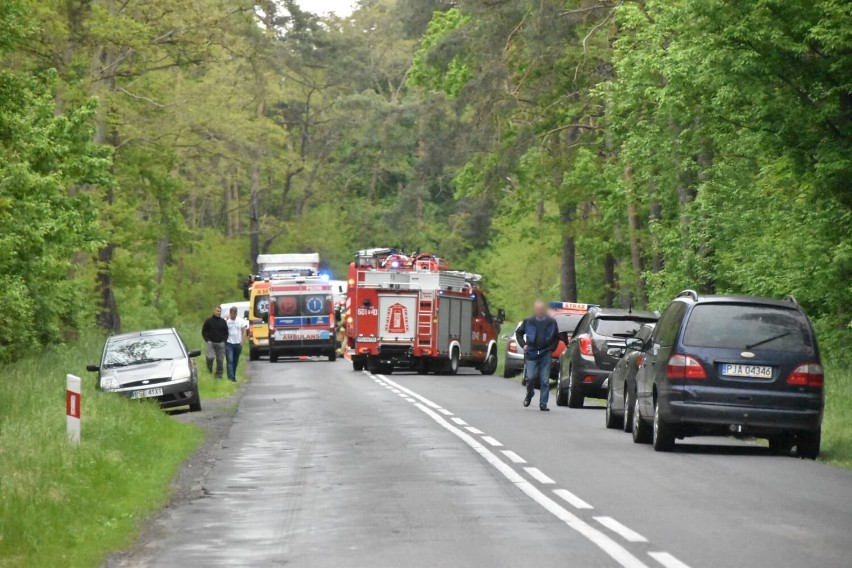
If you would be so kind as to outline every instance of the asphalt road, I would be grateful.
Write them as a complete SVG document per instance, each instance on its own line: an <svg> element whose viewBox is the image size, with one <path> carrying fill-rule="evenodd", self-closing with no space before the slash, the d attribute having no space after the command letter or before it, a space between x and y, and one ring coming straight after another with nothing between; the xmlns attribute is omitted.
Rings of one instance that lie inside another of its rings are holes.
<svg viewBox="0 0 852 568"><path fill-rule="evenodd" d="M206 482L206 496L173 509L157 523L158 538L147 544L145 565L160 567L302 566L309 567L488 567L773 568L790 567L849 568L852 564L852 472L794 458L772 456L759 445L712 438L689 439L670 454L657 454L648 446L635 446L628 434L605 429L602 407L572 410L555 407L548 413L522 407L523 390L516 382L472 373L457 376L373 375L352 371L349 362L293 361L277 363L252 362L251 378L226 441Z"/></svg>

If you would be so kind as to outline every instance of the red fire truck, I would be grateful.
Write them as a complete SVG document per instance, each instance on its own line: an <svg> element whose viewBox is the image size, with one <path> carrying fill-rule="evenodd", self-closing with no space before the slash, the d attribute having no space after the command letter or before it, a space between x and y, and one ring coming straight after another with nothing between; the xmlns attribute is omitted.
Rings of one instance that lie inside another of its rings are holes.
<svg viewBox="0 0 852 568"><path fill-rule="evenodd" d="M479 275L449 270L446 261L430 254L408 256L391 249L370 249L359 252L349 269L346 308L346 354L352 361L354 370L366 369L372 372L391 373L396 368L407 368L422 373L434 372L455 374L461 366L475 367L484 374L493 374L497 366L497 341L502 310L494 317L480 287L481 279Z"/></svg>
<svg viewBox="0 0 852 568"><path fill-rule="evenodd" d="M276 363L280 357L285 356L319 355L328 357L329 361L335 361L337 354L337 342L335 332L335 311L331 284L324 278L313 276L296 276L288 279L272 281L269 286L269 312L264 318L269 327L269 360Z"/></svg>

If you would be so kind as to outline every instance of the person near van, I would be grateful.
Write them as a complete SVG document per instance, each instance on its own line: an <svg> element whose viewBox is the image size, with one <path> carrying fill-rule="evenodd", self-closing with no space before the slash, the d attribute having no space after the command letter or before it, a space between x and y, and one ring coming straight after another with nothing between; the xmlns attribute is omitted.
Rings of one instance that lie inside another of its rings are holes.
<svg viewBox="0 0 852 568"><path fill-rule="evenodd" d="M246 320L238 316L238 310L235 306L230 308L229 317L225 320L228 332L227 339L225 346L228 379L233 382L236 382L236 372L242 348L243 342L247 334L248 324Z"/></svg>
<svg viewBox="0 0 852 568"><path fill-rule="evenodd" d="M203 322L202 333L203 340L206 342L206 361L208 372L213 373L214 371L213 367L214 359L216 364L215 373L216 379L221 379L223 374L223 364L225 356L225 346L228 336L228 327L226 321L221 316L221 307L217 306L214 310L213 315Z"/></svg>
<svg viewBox="0 0 852 568"><path fill-rule="evenodd" d="M523 403L525 408L529 406L533 398L536 381L540 387L540 401L539 406L541 411L549 411L548 405L549 393L549 381L552 353L557 348L559 340L557 321L548 315L545 303L541 301L535 301L533 308L533 316L524 320L516 332L516 340L523 349L525 356L525 376L527 393Z"/></svg>

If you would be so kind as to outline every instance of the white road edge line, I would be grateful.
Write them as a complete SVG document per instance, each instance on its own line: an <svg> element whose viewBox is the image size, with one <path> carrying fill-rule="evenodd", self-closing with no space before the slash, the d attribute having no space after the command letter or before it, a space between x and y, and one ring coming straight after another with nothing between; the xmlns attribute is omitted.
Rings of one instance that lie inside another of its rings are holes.
<svg viewBox="0 0 852 568"><path fill-rule="evenodd" d="M527 463L525 459L524 459L514 452L510 450L502 450L501 452L511 461L516 464L520 464Z"/></svg>
<svg viewBox="0 0 852 568"><path fill-rule="evenodd" d="M504 445L503 444L494 438L490 436L483 436L482 439L486 442L492 446L497 447L501 447Z"/></svg>
<svg viewBox="0 0 852 568"><path fill-rule="evenodd" d="M542 471L535 467L524 467L523 469L532 477L539 482L543 484L555 484L555 481L547 476Z"/></svg>
<svg viewBox="0 0 852 568"><path fill-rule="evenodd" d="M462 419L457 417L453 417L452 420L454 422L459 425L460 425L464 426L468 424Z"/></svg>
<svg viewBox="0 0 852 568"><path fill-rule="evenodd" d="M470 426L466 426L465 429L472 434L481 435L484 433L482 431L474 427Z"/></svg>
<svg viewBox="0 0 852 568"><path fill-rule="evenodd" d="M436 409L442 408L439 405L424 397L392 381L383 375L376 375L377 377L403 391L408 393L411 396L419 400L424 404L431 408Z"/></svg>
<svg viewBox="0 0 852 568"><path fill-rule="evenodd" d="M593 506L586 502L569 491L565 489L556 489L552 492L562 499L573 506L578 509L593 509Z"/></svg>
<svg viewBox="0 0 852 568"><path fill-rule="evenodd" d="M622 537L629 542L637 543L641 542L644 543L649 541L645 537L634 531L611 517L605 516L593 517L598 522Z"/></svg>
<svg viewBox="0 0 852 568"><path fill-rule="evenodd" d="M648 568L647 565L610 537L570 512L546 495L499 458L476 439L455 426L428 407L424 404L416 403L415 406L430 417L438 424L459 438L480 455L509 481L532 500L598 547L624 568ZM419 399L424 400L422 396L384 377L389 383Z"/></svg>
<svg viewBox="0 0 852 568"><path fill-rule="evenodd" d="M667 552L647 552L651 557L666 568L688 568L690 567L669 553Z"/></svg>

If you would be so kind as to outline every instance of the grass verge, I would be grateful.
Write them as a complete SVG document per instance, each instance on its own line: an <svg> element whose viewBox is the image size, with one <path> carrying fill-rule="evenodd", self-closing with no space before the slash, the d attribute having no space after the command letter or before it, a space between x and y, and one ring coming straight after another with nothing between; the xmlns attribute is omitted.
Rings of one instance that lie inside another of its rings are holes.
<svg viewBox="0 0 852 568"><path fill-rule="evenodd" d="M87 363L98 361L104 341L94 333L73 346L49 349L37 356L6 367L0 387L0 558L2 568L59 566L68 567L87 567L99 565L109 551L131 546L144 519L164 505L169 496L168 485L180 465L203 441L204 431L169 418L153 403L135 401L95 390L95 377L84 370ZM80 448L70 448L65 439L64 393L66 372L83 377L82 442Z"/></svg>
<svg viewBox="0 0 852 568"><path fill-rule="evenodd" d="M247 378L245 371L249 360L248 345L244 345L238 366L237 373L238 384L225 379L217 380L206 370L205 355L206 346L200 332L201 323L194 325L184 324L177 327L178 331L190 349L201 349L202 353L196 360L199 372L199 390L202 402L202 408L205 400L210 400L227 398L234 394L239 388L240 384L244 384Z"/></svg>
<svg viewBox="0 0 852 568"><path fill-rule="evenodd" d="M820 461L847 468L852 469L852 410L852 369L829 363L826 367L826 403L823 423L821 452Z"/></svg>

